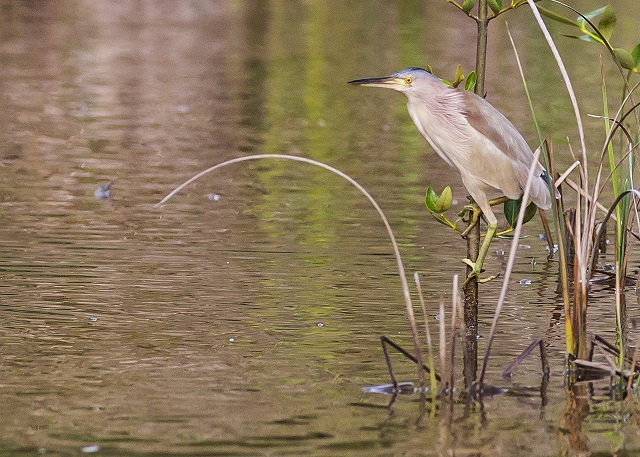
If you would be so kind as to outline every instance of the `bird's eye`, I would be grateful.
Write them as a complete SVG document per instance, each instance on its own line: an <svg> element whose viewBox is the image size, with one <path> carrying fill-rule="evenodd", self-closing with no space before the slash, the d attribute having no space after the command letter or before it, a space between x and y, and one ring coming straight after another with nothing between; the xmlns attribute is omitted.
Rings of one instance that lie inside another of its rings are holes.
<svg viewBox="0 0 640 457"><path fill-rule="evenodd" d="M405 80L407 84L411 84L413 80L413 78L411 77L406 77Z"/></svg>

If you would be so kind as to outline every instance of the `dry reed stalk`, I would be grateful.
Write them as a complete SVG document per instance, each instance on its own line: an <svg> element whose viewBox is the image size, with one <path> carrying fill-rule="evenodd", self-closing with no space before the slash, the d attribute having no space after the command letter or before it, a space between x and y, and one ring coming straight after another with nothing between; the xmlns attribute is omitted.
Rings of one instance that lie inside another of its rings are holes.
<svg viewBox="0 0 640 457"><path fill-rule="evenodd" d="M390 225L384 213L376 201L365 188L347 174L327 164L303 157L283 154L257 154L231 159L215 165L195 175L180 185L172 191L154 206L157 208L164 204L178 192L193 182L209 173L224 167L241 162L265 159L277 159L301 162L317 166L333 173L343 178L359 190L369 201L374 207L385 226L391 242L395 256L406 308L410 323L416 358L418 361L418 372L421 385L424 385L424 378L423 359L420 348L419 336L415 319L412 302L407 279L399 249Z"/></svg>

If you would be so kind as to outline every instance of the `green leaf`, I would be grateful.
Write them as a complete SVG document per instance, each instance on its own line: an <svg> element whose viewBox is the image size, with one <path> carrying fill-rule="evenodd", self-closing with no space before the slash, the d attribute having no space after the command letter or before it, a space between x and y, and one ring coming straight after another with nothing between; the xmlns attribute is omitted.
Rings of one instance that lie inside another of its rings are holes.
<svg viewBox="0 0 640 457"><path fill-rule="evenodd" d="M461 9L468 15L473 8L475 3L475 0L464 0Z"/></svg>
<svg viewBox="0 0 640 457"><path fill-rule="evenodd" d="M576 39L589 42L595 42L600 43L602 44L601 40L600 40L589 35L579 35L581 36L566 34L562 34L562 36L569 38Z"/></svg>
<svg viewBox="0 0 640 457"><path fill-rule="evenodd" d="M425 203L428 210L432 212L436 212L436 204L438 200L439 197L435 192L431 186L429 186L426 192Z"/></svg>
<svg viewBox="0 0 640 457"><path fill-rule="evenodd" d="M452 195L452 191L450 187L451 186L447 186L443 189L442 193L435 203L435 208L436 212L440 213L440 214L445 212L451 207L453 199Z"/></svg>
<svg viewBox="0 0 640 457"><path fill-rule="evenodd" d="M560 34L563 36L567 38L578 39L582 39L581 36L566 34Z"/></svg>
<svg viewBox="0 0 640 457"><path fill-rule="evenodd" d="M588 25L586 19L588 19L592 22L595 17L603 13L608 8L605 6L594 10L584 14L584 17L578 16L577 22L580 29L585 33L590 34L589 30L587 29Z"/></svg>
<svg viewBox="0 0 640 457"><path fill-rule="evenodd" d="M510 200L504 203L504 213L505 217L511 228L515 227L517 223L517 220L521 205L522 201L521 199L517 200ZM524 219L523 224L528 222L535 216L537 209L536 205L532 202L530 202L525 211Z"/></svg>
<svg viewBox="0 0 640 457"><path fill-rule="evenodd" d="M581 40L589 42L594 42L602 44L604 44L600 38L596 35L587 34L577 37Z"/></svg>
<svg viewBox="0 0 640 457"><path fill-rule="evenodd" d="M494 15L498 14L502 8L502 0L487 0L487 3L491 10L493 11Z"/></svg>
<svg viewBox="0 0 640 457"><path fill-rule="evenodd" d="M523 224L527 223L528 222L534 218L537 212L537 207L534 202L530 202L527 207L525 211L524 219L523 220Z"/></svg>
<svg viewBox="0 0 640 457"><path fill-rule="evenodd" d="M634 58L630 52L624 49L620 48L613 48L614 53L619 60L622 67L629 70L633 70L636 66L634 62Z"/></svg>
<svg viewBox="0 0 640 457"><path fill-rule="evenodd" d="M458 86L465 78L464 74L462 70L462 67L459 63L456 68L456 72L455 73L453 82L450 84L454 87L458 87Z"/></svg>
<svg viewBox="0 0 640 457"><path fill-rule="evenodd" d="M597 16L603 13L608 7L609 6L603 6L592 11L584 14L584 15L587 19L592 20ZM580 22L584 22L584 20L581 16L578 20Z"/></svg>
<svg viewBox="0 0 640 457"><path fill-rule="evenodd" d="M510 200L503 204L504 215L509 225L512 229L516 224L519 210L520 206L520 201Z"/></svg>
<svg viewBox="0 0 640 457"><path fill-rule="evenodd" d="M612 7L609 4L602 13L602 15L598 24L598 29L603 36L609 41L615 27L617 20L616 14Z"/></svg>
<svg viewBox="0 0 640 457"><path fill-rule="evenodd" d="M477 80L477 76L475 71L472 71L467 77L465 84L465 90L469 91L473 91L475 87Z"/></svg>
<svg viewBox="0 0 640 457"><path fill-rule="evenodd" d="M640 44L637 44L631 52L632 60L633 58L634 67L638 67L639 64L640 66Z"/></svg>
<svg viewBox="0 0 640 457"><path fill-rule="evenodd" d="M541 14L554 21L579 28L579 24L573 20L556 13L552 11L537 5L537 7Z"/></svg>

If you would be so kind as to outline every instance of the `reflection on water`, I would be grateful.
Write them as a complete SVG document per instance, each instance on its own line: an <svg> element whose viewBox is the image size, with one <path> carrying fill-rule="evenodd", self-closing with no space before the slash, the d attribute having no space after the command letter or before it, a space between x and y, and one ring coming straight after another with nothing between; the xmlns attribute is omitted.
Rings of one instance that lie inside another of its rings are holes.
<svg viewBox="0 0 640 457"><path fill-rule="evenodd" d="M532 224L519 259L497 340L490 382L501 383L499 372L536 337L545 337L555 367L547 406L541 409L537 360L527 360L514 375L514 395L498 395L460 424L425 417L417 430L418 404L404 397L386 411L388 398L363 392L361 387L389 382L378 341L380 333L410 347L400 288L386 232L368 202L340 179L304 164L264 161L227 168L196 183L160 210L152 205L182 180L222 160L253 152L292 153L323 160L346 171L370 190L385 210L400 241L408 272L420 271L432 316L441 293L448 299L452 274L463 272L461 239L429 219L421 205L425 187L452 184L460 208L466 200L458 177L429 151L409 120L402 100L390 94L357 91L345 84L350 79L428 63L445 76L459 61L469 68L473 61L472 30L459 31L459 12L434 2L169 2L64 0L33 2L2 1L0 63L0 209L1 385L0 449L3 454L155 453L196 454L426 455L459 452L550 455L574 446L560 436L566 397L562 388L563 332L555 263L546 261L539 225ZM488 86L492 99L533 139L520 84L515 72L502 25L497 23ZM531 81L543 127L558 139L571 133L571 126L556 118L566 110L560 85ZM549 59L523 8L512 15L512 27L526 62ZM583 426L592 450L615 448L604 439L609 430L630 449L637 449L634 425L609 428L596 420ZM608 290L595 291L594 311L605 335L612 325ZM500 284L483 287L481 351ZM499 272L509 242L499 240L486 267ZM399 377L415 381L415 367L398 361ZM513 429L530 437L524 445L513 442ZM95 189L112 181L109 199ZM585 46L582 60L594 59L598 52Z"/></svg>

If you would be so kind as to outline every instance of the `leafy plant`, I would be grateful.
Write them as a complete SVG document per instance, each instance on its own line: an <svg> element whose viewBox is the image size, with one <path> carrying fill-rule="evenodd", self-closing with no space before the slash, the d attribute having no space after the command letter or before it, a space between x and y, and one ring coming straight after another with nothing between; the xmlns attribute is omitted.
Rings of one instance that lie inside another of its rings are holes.
<svg viewBox="0 0 640 457"><path fill-rule="evenodd" d="M617 16L613 8L609 5L598 8L588 13L582 14L572 8L565 5L579 15L576 19L572 19L542 7L538 6L540 13L557 22L577 28L582 33L579 35L569 34L565 34L565 36L589 42L601 44L608 48L615 56L622 68L626 69L634 73L640 73L640 43L630 50L618 47L614 47L611 43L611 39L617 23ZM598 18L597 26L593 21Z"/></svg>
<svg viewBox="0 0 640 457"><path fill-rule="evenodd" d="M548 32L545 34L563 75L576 112L576 118L581 135L582 157L563 175L562 180L578 191L576 208L563 212L557 207L556 216L559 238L561 268L566 324L567 351L575 357L584 357L586 344L587 306L590 281L599 244L594 239L598 239L604 227L596 218L598 207L603 208L599 201L605 185L611 180L615 201L610 207L605 220L614 212L616 224L616 318L617 344L620 356L618 360L621 365L624 358L623 318L625 313L623 292L626 280L626 262L629 246L627 234L633 222L629 216L633 184L632 177L635 164L634 154L638 146L639 125L637 107L633 102L633 90L629 86L628 80L633 73L637 73L640 62L640 44L630 51L612 46L611 40L617 20L614 10L610 6L599 8L583 15L568 5L563 5L579 16L574 20L538 6L540 13L553 20L577 28L582 35L565 35L570 37L601 44L605 46L618 66L628 95L623 97L620 107L614 117L610 117L608 108L609 104L603 70L602 84L603 112L602 116L606 138L597 168L594 182L590 183L587 157L583 131L574 93L558 52ZM631 113L636 120L637 132L632 136L623 125L624 119ZM615 147L612 141L615 130L621 132L619 148ZM568 179L569 172L579 170L578 182L574 183ZM610 168L609 176L604 177L603 163L608 163ZM571 296L568 278L573 278L573 295ZM633 106L625 112L624 107L630 100ZM540 26L545 31L544 23L539 19ZM625 76L623 69L629 70ZM562 200L559 205L564 209Z"/></svg>
<svg viewBox="0 0 640 457"><path fill-rule="evenodd" d="M515 228L517 221L518 216L522 202L522 198L517 200L510 200L504 203L504 214L507 221L511 229ZM526 207L524 217L523 224L527 223L536 216L537 211L537 207L534 202L530 202Z"/></svg>

